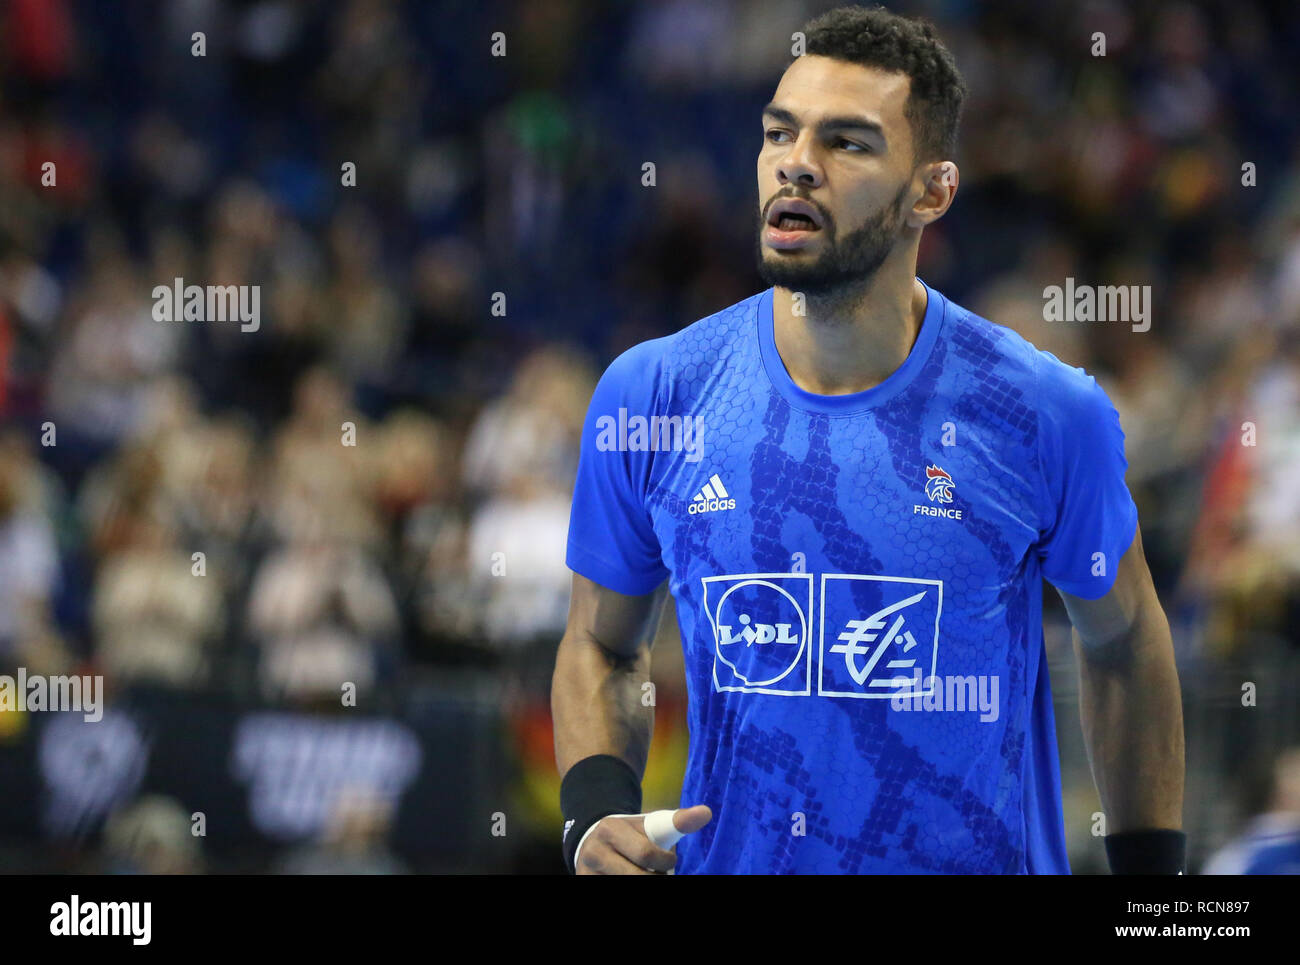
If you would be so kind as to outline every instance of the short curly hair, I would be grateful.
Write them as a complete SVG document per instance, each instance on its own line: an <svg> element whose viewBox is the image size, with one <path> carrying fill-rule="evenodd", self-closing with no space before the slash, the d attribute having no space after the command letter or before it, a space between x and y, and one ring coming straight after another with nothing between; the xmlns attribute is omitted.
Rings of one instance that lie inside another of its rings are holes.
<svg viewBox="0 0 1300 965"><path fill-rule="evenodd" d="M814 18L804 27L805 53L907 75L911 79L905 114L912 128L916 163L951 158L955 151L960 113L967 89L952 56L939 39L932 24L920 18L908 18L878 7L849 6L838 8Z"/></svg>

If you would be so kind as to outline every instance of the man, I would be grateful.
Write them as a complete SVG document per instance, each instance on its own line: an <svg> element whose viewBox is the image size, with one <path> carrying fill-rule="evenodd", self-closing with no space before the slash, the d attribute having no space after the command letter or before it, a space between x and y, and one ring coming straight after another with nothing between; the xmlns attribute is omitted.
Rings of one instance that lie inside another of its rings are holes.
<svg viewBox="0 0 1300 965"><path fill-rule="evenodd" d="M1085 737L1107 821L1107 850L1115 872L1182 873L1182 720L1170 635L1144 560L1117 414L1093 378L947 300L914 276L921 231L948 211L960 180L952 156L964 88L951 57L926 25L879 10L844 7L806 26L806 53L790 64L763 115L763 144L758 159L760 270L771 288L667 337L636 345L608 367L589 406L566 559L574 573L570 618L557 655L552 698L568 866L579 873L1068 873L1051 696L1042 639L1041 578L1059 589L1074 627ZM689 687L690 748L680 810L641 815L639 782L650 738L649 649L667 588L676 601Z"/></svg>

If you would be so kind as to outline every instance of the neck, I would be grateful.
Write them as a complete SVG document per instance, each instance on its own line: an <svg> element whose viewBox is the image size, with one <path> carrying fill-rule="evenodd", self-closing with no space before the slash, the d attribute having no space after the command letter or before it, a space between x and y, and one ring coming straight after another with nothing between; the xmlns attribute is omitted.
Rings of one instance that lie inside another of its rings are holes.
<svg viewBox="0 0 1300 965"><path fill-rule="evenodd" d="M862 392L883 382L904 363L917 339L926 310L927 293L911 271L885 274L884 267L862 286L804 298L801 314L795 314L794 290L778 287L774 289L773 304L774 337L778 352L793 382L804 391L828 396Z"/></svg>

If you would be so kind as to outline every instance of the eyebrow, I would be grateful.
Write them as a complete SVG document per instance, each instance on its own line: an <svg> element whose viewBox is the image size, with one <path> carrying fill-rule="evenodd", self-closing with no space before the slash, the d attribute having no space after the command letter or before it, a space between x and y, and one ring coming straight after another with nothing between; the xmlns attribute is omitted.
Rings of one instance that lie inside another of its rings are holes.
<svg viewBox="0 0 1300 965"><path fill-rule="evenodd" d="M824 117L817 127L822 130L836 130L851 129L864 130L878 135L882 140L886 140L884 130L880 124L864 117L851 115ZM795 127L799 126L798 119L789 111L769 103L763 110L762 115Z"/></svg>

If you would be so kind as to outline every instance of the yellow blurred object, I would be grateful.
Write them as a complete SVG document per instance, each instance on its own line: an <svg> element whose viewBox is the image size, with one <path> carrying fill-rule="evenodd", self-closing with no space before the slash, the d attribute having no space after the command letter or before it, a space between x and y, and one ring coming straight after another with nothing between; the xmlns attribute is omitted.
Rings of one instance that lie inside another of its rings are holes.
<svg viewBox="0 0 1300 965"><path fill-rule="evenodd" d="M26 712L19 710L0 709L0 740L9 740L25 733L27 725Z"/></svg>

